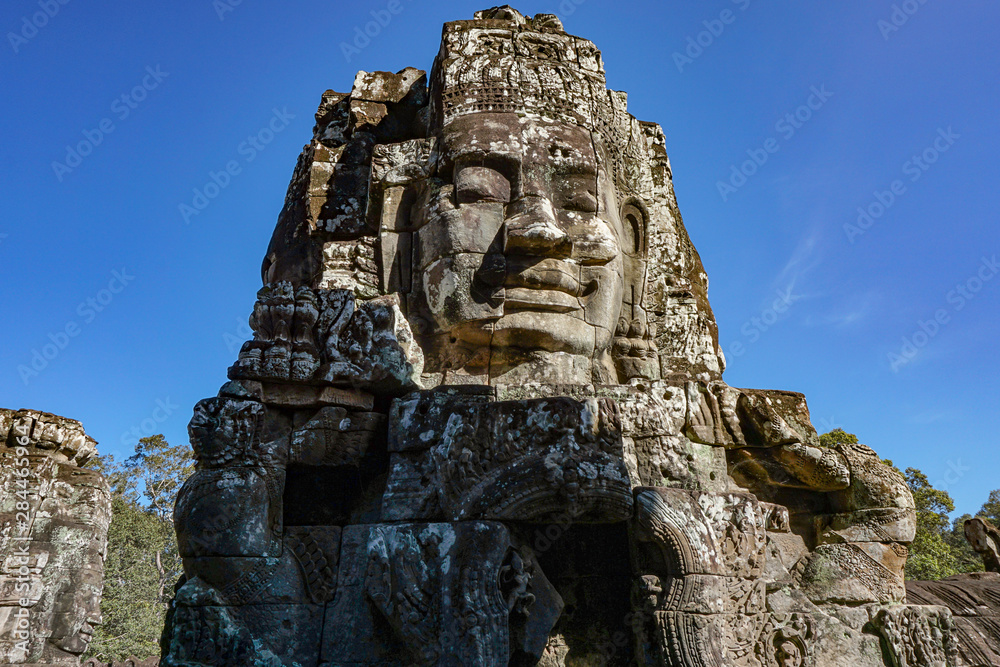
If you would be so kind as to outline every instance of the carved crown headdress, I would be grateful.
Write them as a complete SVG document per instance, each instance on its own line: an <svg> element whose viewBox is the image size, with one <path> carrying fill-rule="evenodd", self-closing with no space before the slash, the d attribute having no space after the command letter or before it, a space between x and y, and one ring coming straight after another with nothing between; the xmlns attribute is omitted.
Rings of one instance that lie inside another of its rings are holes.
<svg viewBox="0 0 1000 667"><path fill-rule="evenodd" d="M481 112L516 113L539 120L576 125L598 133L606 153L621 200L639 191L639 171L636 166L648 160L647 139L639 122L627 112L627 93L608 90L600 50L590 41L567 34L558 18L553 15L524 16L509 6L478 12L473 21L456 21L445 24L441 47L431 76L432 126L441 127L457 117Z"/></svg>

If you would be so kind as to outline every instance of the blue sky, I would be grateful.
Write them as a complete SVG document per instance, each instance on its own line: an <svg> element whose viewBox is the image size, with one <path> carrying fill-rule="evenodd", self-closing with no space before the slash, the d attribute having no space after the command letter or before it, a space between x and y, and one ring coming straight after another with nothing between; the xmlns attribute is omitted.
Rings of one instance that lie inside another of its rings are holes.
<svg viewBox="0 0 1000 667"><path fill-rule="evenodd" d="M1000 286L993 263L1000 251L994 178L999 147L1000 6L992 0L877 0L861 3L731 0L692 3L569 1L519 3L523 13L559 13L569 32L594 40L603 51L610 87L628 91L632 114L664 125L681 212L711 278L710 296L730 365L725 378L734 386L806 392L817 429L844 427L902 467L916 466L954 497L961 512L974 512L1000 482L996 419ZM468 18L486 3L402 1L388 14L389 0L355 2L216 0L104 4L70 0L8 0L0 10L3 141L0 165L0 263L4 337L0 352L0 406L37 408L80 419L106 452L127 456L138 435L163 432L171 442L183 442L193 403L216 392L246 333L260 265L297 156L308 138L322 91L350 89L356 70L430 69L445 20ZM197 215L185 220L179 210L233 160L239 169ZM359 52L344 53L372 15L391 18ZM48 345L49 359L35 360L37 375L18 372Z"/></svg>

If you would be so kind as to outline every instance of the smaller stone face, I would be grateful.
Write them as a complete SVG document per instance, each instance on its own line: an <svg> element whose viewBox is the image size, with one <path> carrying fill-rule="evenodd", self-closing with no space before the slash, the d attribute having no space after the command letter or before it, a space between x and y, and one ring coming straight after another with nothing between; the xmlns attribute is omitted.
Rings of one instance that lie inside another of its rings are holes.
<svg viewBox="0 0 1000 667"><path fill-rule="evenodd" d="M43 412L0 410L0 489L0 555L4 566L0 573L0 664L54 664L77 665L101 619L100 602L103 585L103 568L111 510L110 491L102 474L78 466L94 455L96 443L86 435L80 423Z"/></svg>
<svg viewBox="0 0 1000 667"><path fill-rule="evenodd" d="M971 546L981 557L986 571L1000 574L1000 531L991 523L985 519L977 517L966 521L964 528L964 533Z"/></svg>

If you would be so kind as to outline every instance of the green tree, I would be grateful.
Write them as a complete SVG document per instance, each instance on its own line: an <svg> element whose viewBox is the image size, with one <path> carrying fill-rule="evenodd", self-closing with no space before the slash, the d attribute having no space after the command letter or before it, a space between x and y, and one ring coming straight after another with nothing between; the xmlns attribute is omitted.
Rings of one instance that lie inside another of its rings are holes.
<svg viewBox="0 0 1000 667"><path fill-rule="evenodd" d="M157 517L169 535L162 548L156 550L154 562L158 575L158 598L166 602L165 596L173 590L173 585L182 573L182 564L177 548L173 525L173 510L177 494L184 482L194 471L194 460L192 450L187 446L171 446L161 434L140 439L135 448L135 454L124 462L133 487L137 481L142 483L142 497L145 502L144 509Z"/></svg>
<svg viewBox="0 0 1000 667"><path fill-rule="evenodd" d="M189 447L170 447L162 435L140 439L135 448L135 454L119 464L110 455L96 457L92 466L102 471L108 479L112 492L112 519L109 531L102 603L103 626L98 627L85 658L94 657L104 660L123 660L133 655L142 658L158 655L160 635L174 584L182 572L182 564L177 549L172 519L173 506L180 487L193 471L193 458Z"/></svg>
<svg viewBox="0 0 1000 667"><path fill-rule="evenodd" d="M832 447L838 444L858 444L859 441L856 435L846 432L839 428L819 436L819 442L821 446L828 447Z"/></svg>
<svg viewBox="0 0 1000 667"><path fill-rule="evenodd" d="M964 522L972 516L965 514L953 520L948 517L954 510L954 503L946 491L935 489L923 473L915 468L907 468L905 475L913 495L917 511L917 531L906 566L907 579L934 580L962 573L982 571L982 560L971 548L964 536Z"/></svg>
<svg viewBox="0 0 1000 667"><path fill-rule="evenodd" d="M1000 489L996 489L991 492L987 500L981 508L977 516L987 519L996 526L1000 527Z"/></svg>
<svg viewBox="0 0 1000 667"><path fill-rule="evenodd" d="M916 508L916 534L906 564L906 575L907 579L926 580L936 580L959 573L959 555L949 539L952 535L952 523L948 515L954 511L954 502L946 491L935 489L924 473L914 468L907 468L904 474L913 496Z"/></svg>
<svg viewBox="0 0 1000 667"><path fill-rule="evenodd" d="M964 523L968 515L951 520L950 515L955 509L953 500L947 492L933 487L926 475L916 468L907 468L903 474L913 496L916 509L916 535L910 547L905 569L906 579L934 580L960 573L981 570L981 561L964 538ZM859 440L856 435L837 429L818 437L821 446L832 447L838 444L857 444ZM995 512L1000 516L1000 490L993 492L980 514ZM896 468L891 460L882 460L885 464Z"/></svg>
<svg viewBox="0 0 1000 667"><path fill-rule="evenodd" d="M142 495L148 509L154 512L159 518L172 524L172 516L175 499L181 485L194 471L194 461L191 449L187 446L170 446L162 434L141 438L135 448L135 454L124 462L131 480L141 481L143 485Z"/></svg>

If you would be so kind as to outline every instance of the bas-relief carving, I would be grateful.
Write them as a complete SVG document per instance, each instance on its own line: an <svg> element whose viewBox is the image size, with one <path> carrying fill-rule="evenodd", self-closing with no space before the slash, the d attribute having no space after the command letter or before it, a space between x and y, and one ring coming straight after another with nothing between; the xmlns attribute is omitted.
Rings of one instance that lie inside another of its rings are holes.
<svg viewBox="0 0 1000 667"><path fill-rule="evenodd" d="M631 484L625 467L617 405L611 400L594 398L581 401L563 398L504 402L486 401L487 395L473 395L467 403L457 396L434 392L396 401L391 419L390 472L382 507L385 520L445 519L454 521L474 519L514 520L545 523L567 514L582 522L624 522L631 514L632 501Z"/></svg>
<svg viewBox="0 0 1000 667"><path fill-rule="evenodd" d="M896 639L880 612L904 601L902 570L915 525L913 503L903 479L863 445L821 446L801 394L731 388L722 381L724 366L703 268L679 216L663 130L629 115L626 94L607 90L600 53L591 42L566 34L557 18L500 7L446 25L433 71L360 72L350 93L324 93L311 141L298 162L262 270L264 283L251 319L255 339L244 346L218 398L199 403L190 429L199 467L180 495L176 520L187 573L166 629L165 664L431 665L834 665L847 654L858 667L885 664L879 642L914 646L915 638Z"/></svg>
<svg viewBox="0 0 1000 667"><path fill-rule="evenodd" d="M0 556L3 564L0 573L0 663L14 665L77 665L101 620L100 607L108 528L111 517L111 499L107 482L99 472L82 467L96 452L96 442L87 435L79 422L43 412L0 410Z"/></svg>
<svg viewBox="0 0 1000 667"><path fill-rule="evenodd" d="M996 593L1000 585L1000 575L992 571L951 576L939 581L907 581L907 598L911 605L927 605L915 608L926 611L926 617L919 616L906 624L894 622L883 638L900 664L906 659L912 663L912 646L931 643L931 655L946 655L949 665L966 665L972 667L985 667L1000 664L1000 637L996 630L1000 621L1000 596ZM905 642L911 627L918 634L918 642ZM953 658L955 649L959 655L958 659ZM892 619L906 622L912 619Z"/></svg>

